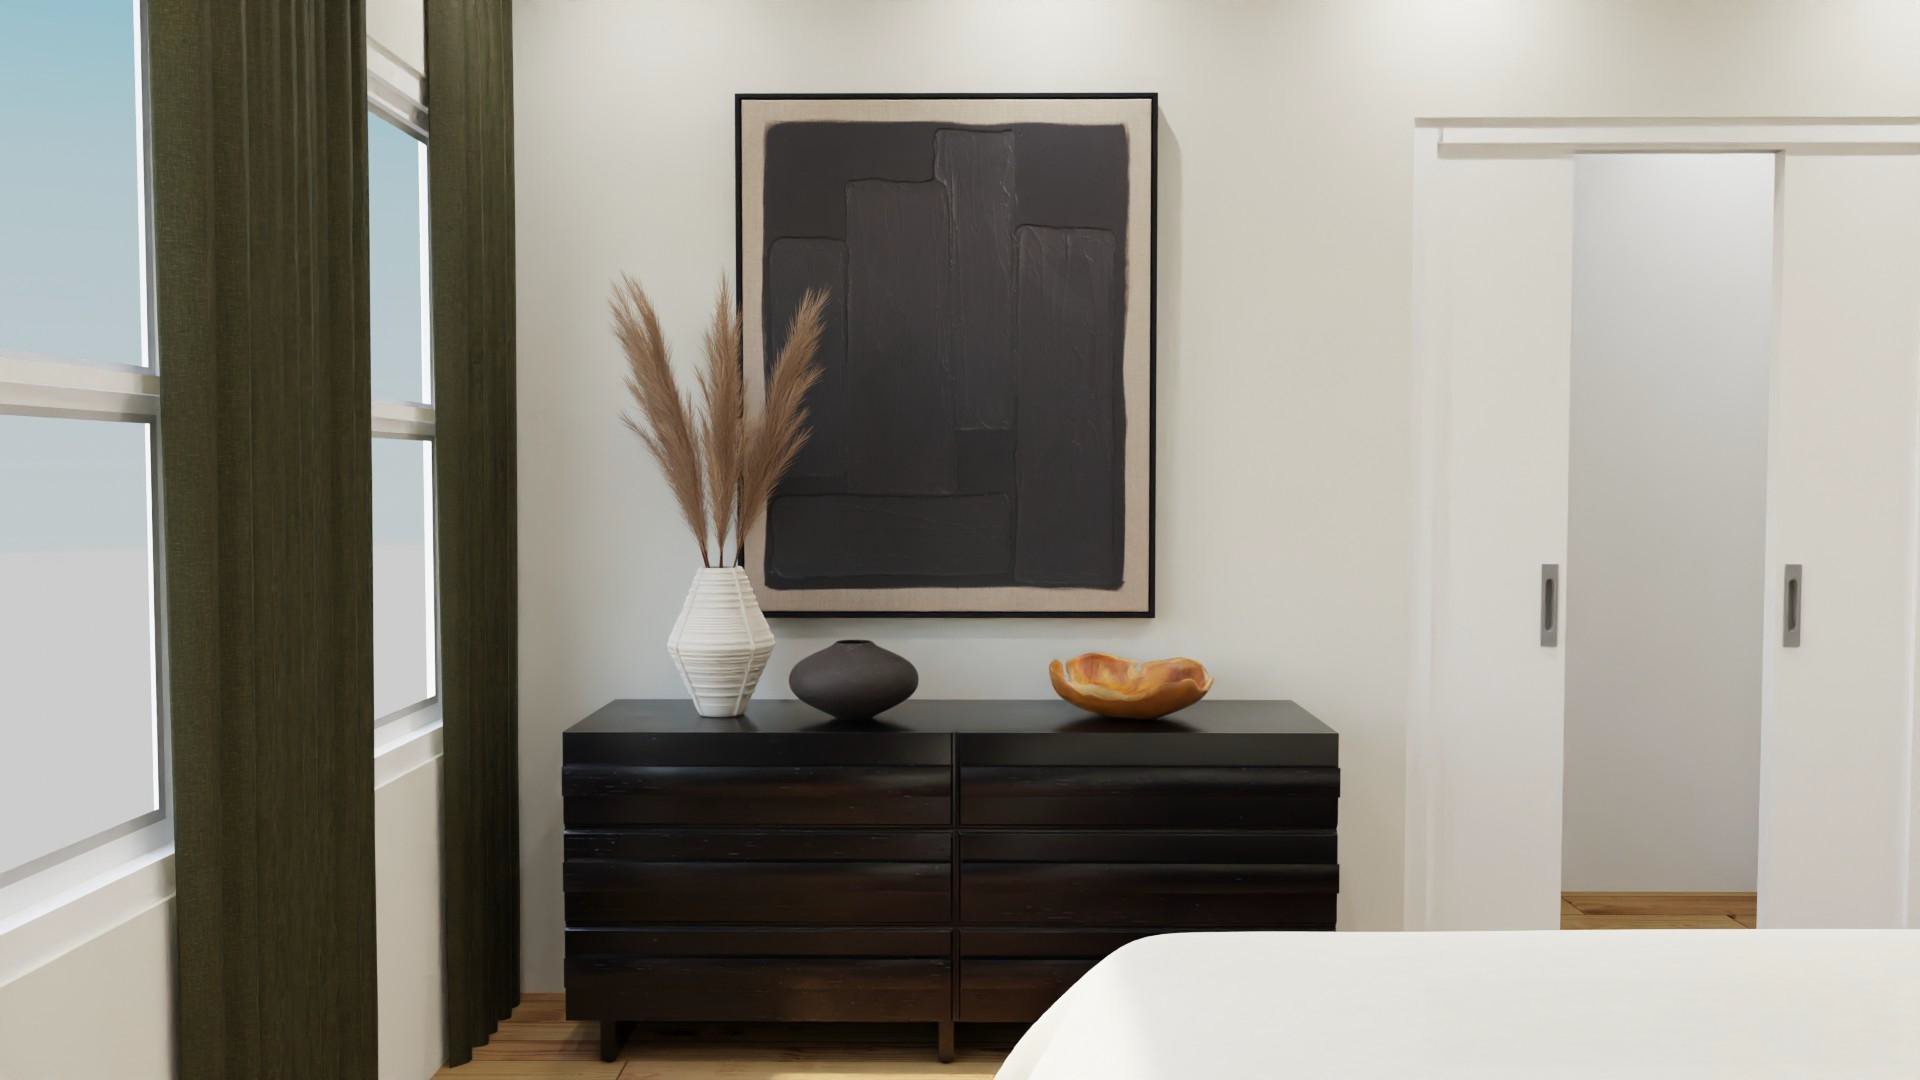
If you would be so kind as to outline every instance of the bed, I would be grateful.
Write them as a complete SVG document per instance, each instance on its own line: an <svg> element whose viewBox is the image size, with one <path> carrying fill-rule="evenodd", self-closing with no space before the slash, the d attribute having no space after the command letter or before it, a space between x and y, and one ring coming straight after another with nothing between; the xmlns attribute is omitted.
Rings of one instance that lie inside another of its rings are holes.
<svg viewBox="0 0 1920 1080"><path fill-rule="evenodd" d="M1195 933L1147 938L1125 946L1094 967L1028 1030L997 1075L1002 1080L1237 1080L1241 1078L1616 1078L1920 1078L1920 931L1645 931L1379 933Z"/></svg>

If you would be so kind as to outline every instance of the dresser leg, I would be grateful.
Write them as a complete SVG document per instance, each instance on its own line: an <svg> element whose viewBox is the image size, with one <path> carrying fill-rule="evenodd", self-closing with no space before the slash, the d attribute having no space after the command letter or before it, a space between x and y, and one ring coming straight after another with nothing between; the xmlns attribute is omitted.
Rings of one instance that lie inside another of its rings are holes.
<svg viewBox="0 0 1920 1080"><path fill-rule="evenodd" d="M949 1063L954 1060L956 1051L955 1024L951 1021L940 1021L938 1025L938 1046L937 1050L939 1062Z"/></svg>
<svg viewBox="0 0 1920 1080"><path fill-rule="evenodd" d="M626 1037L628 1025L624 1022L612 1020L602 1020L600 1024L600 1036L599 1043L600 1059L604 1062L612 1062L616 1060Z"/></svg>

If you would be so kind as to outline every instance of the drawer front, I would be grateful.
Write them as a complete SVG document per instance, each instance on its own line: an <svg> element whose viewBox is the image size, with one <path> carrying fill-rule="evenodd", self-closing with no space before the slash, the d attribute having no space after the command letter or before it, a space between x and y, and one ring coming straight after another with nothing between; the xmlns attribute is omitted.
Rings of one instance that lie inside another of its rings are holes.
<svg viewBox="0 0 1920 1080"><path fill-rule="evenodd" d="M963 862L960 870L961 918L966 925L1092 926L1203 929L1332 929L1338 885L1336 866L1307 864L1037 863Z"/></svg>
<svg viewBox="0 0 1920 1080"><path fill-rule="evenodd" d="M1114 830L1021 830L969 831L958 834L961 859L974 862L1089 863L1186 863L1331 864L1337 863L1337 838L1333 830L1197 832Z"/></svg>
<svg viewBox="0 0 1920 1080"><path fill-rule="evenodd" d="M850 725L821 716L815 730L803 732L753 731L751 721L728 719L704 721L700 724L736 729L725 731L640 732L636 731L594 732L568 731L562 735L564 763L681 766L950 766L952 759L952 737L946 733L904 731L871 725Z"/></svg>
<svg viewBox="0 0 1920 1080"><path fill-rule="evenodd" d="M906 929L846 929L834 927L721 928L703 927L648 927L640 928L569 928L565 936L567 959L602 969L617 970L620 958L946 958L950 952L953 934L946 928Z"/></svg>
<svg viewBox="0 0 1920 1080"><path fill-rule="evenodd" d="M1024 1023L1037 1019L1058 997L1105 956L1126 943L1156 933L1151 930L1128 931L963 931L960 936L960 973L956 1004L959 1020L967 1022Z"/></svg>
<svg viewBox="0 0 1920 1080"><path fill-rule="evenodd" d="M1038 1019L1058 998L1098 962L1098 958L965 958L961 960L956 1019L963 1022L998 1023L1027 1023Z"/></svg>
<svg viewBox="0 0 1920 1080"><path fill-rule="evenodd" d="M598 955L568 958L566 972L568 1017L575 1020L702 1021L706 1020L748 1022L801 1021L903 1022L944 1020L951 1017L951 960L946 957L890 958L854 957L661 957Z"/></svg>
<svg viewBox="0 0 1920 1080"><path fill-rule="evenodd" d="M1222 707L1242 707L1249 703L1209 702L1208 732L1190 730L1180 715L1150 722L1080 716L1044 733L982 730L955 733L954 760L961 765L1102 767L1137 766L1155 767L1338 766L1338 736L1290 702L1268 703L1234 717L1225 716ZM990 728L995 718L988 714L978 722Z"/></svg>
<svg viewBox="0 0 1920 1080"><path fill-rule="evenodd" d="M965 766L960 769L960 820L964 825L1117 826L1192 828L1328 829L1336 826L1340 771L1327 767L1140 767L1106 768L1005 766Z"/></svg>
<svg viewBox="0 0 1920 1080"><path fill-rule="evenodd" d="M941 831L826 829L784 830L580 828L565 831L565 855L567 859L618 859L644 861L756 861L883 862L949 862L953 848L953 833Z"/></svg>
<svg viewBox="0 0 1920 1080"><path fill-rule="evenodd" d="M569 926L623 925L661 923L765 923L833 925L946 923L951 917L951 870L946 862L653 861L595 858L568 858L564 867L566 920Z"/></svg>
<svg viewBox="0 0 1920 1080"><path fill-rule="evenodd" d="M950 822L950 769L936 766L677 766L574 763L563 767L566 826L661 825L692 826L945 825Z"/></svg>

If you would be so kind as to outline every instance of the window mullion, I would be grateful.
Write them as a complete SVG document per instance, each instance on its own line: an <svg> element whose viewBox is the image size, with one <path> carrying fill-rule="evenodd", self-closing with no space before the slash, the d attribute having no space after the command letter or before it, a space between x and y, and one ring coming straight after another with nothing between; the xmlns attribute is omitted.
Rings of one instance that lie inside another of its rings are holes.
<svg viewBox="0 0 1920 1080"><path fill-rule="evenodd" d="M424 439L433 437L435 428L435 410L431 407L411 403L389 402L374 402L372 406L372 435L379 437Z"/></svg>
<svg viewBox="0 0 1920 1080"><path fill-rule="evenodd" d="M24 354L0 352L0 414L111 420L139 420L156 416L159 408L159 378L148 370L128 365L89 365Z"/></svg>

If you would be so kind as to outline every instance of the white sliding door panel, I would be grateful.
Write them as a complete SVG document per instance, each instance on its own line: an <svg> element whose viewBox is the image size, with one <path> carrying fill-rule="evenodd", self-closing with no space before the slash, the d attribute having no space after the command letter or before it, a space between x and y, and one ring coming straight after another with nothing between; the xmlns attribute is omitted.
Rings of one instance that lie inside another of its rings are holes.
<svg viewBox="0 0 1920 1080"><path fill-rule="evenodd" d="M1416 611L1424 654L1416 656L1409 779L1410 925L1432 929L1549 928L1558 926L1560 871L1564 694L1563 650L1541 645L1541 564L1564 564L1567 538L1572 202L1572 164L1567 157L1442 157L1426 142L1421 158L1418 291L1424 367L1421 571L1431 582Z"/></svg>
<svg viewBox="0 0 1920 1080"><path fill-rule="evenodd" d="M1782 163L1777 350L1772 379L1768 490L1766 676L1760 803L1759 915L1762 926L1892 927L1906 924L1910 851L1916 540L1916 359L1920 354L1920 156L1788 154ZM1784 564L1804 566L1800 646L1782 648Z"/></svg>

